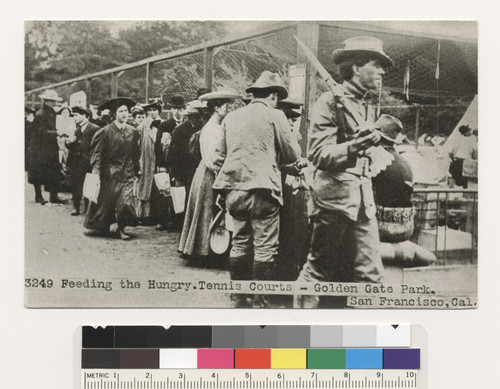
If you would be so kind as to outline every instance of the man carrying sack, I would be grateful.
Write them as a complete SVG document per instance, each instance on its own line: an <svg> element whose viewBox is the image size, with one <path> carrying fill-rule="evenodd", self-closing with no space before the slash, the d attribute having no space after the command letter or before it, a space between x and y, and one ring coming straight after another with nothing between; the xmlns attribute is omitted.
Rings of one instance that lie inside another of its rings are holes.
<svg viewBox="0 0 500 389"><path fill-rule="evenodd" d="M313 166L305 173L311 192L310 211L313 227L309 255L298 278L302 282L330 281L335 282L383 282L383 269L379 249L379 238L370 172L373 166L373 159L369 154L380 138L379 132L375 130L376 113L372 101L379 94L385 69L394 64L383 49L381 40L370 37L354 37L343 41L343 48L333 51L333 62L339 66L340 73L344 80L342 100L331 92L324 93L312 108L308 140L308 157ZM320 302L318 296L299 296L298 305L307 308L317 308ZM345 307L346 298L332 298L332 307Z"/></svg>

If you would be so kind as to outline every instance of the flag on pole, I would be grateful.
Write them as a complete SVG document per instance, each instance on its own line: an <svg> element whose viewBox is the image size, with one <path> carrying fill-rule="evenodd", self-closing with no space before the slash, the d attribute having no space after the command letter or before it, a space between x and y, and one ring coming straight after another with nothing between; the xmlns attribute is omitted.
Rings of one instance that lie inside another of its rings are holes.
<svg viewBox="0 0 500 389"><path fill-rule="evenodd" d="M437 58L436 71L435 76L436 80L439 80L440 74L440 40L438 40L438 45Z"/></svg>
<svg viewBox="0 0 500 389"><path fill-rule="evenodd" d="M410 91L409 93L410 75L410 62L408 59L405 71L404 78L403 93L405 94L407 101L409 101L409 97Z"/></svg>

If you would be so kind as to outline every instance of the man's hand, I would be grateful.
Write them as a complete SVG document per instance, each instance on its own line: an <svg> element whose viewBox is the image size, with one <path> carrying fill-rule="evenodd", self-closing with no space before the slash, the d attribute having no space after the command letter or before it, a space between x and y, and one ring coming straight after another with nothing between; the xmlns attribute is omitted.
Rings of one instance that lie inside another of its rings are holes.
<svg viewBox="0 0 500 389"><path fill-rule="evenodd" d="M349 153L356 154L369 148L377 144L380 140L380 136L379 132L370 129L366 129L359 133L358 137L353 140L351 144L349 144L348 148Z"/></svg>

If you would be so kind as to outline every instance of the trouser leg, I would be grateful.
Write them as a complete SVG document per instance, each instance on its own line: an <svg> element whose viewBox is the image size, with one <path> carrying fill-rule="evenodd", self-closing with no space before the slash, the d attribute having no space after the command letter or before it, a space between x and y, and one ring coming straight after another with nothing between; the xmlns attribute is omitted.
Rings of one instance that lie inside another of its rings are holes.
<svg viewBox="0 0 500 389"><path fill-rule="evenodd" d="M340 212L334 211L320 210L318 214L313 217L313 227L310 250L305 264L299 275L297 281L302 282L331 281L348 281L347 274L349 269L344 248L344 241L349 232L351 221L344 215ZM320 301L319 296L308 296L304 295L297 298L294 304L306 308L318 308Z"/></svg>
<svg viewBox="0 0 500 389"><path fill-rule="evenodd" d="M383 281L383 266L380 253L380 247L377 219L375 217L357 222L353 231L354 239L356 246L356 253L354 257L353 270L353 282L370 282L379 283Z"/></svg>
<svg viewBox="0 0 500 389"><path fill-rule="evenodd" d="M233 223L234 230L232 240L232 245L230 253L229 264L230 276L231 280L252 280L252 265L253 261L252 242L252 234L251 223L246 220L242 220L234 218ZM231 296L232 304L233 308L243 308L251 306L249 300L251 297L250 295L233 293Z"/></svg>

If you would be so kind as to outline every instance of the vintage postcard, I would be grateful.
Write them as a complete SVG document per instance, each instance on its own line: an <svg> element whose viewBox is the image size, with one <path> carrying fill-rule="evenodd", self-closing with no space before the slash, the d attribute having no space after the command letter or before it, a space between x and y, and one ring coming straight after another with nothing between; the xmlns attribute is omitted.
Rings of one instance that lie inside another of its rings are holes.
<svg viewBox="0 0 500 389"><path fill-rule="evenodd" d="M26 307L307 308L469 309L477 307L478 225L478 62L477 21L281 21L277 22L179 21L26 21L25 28L25 303Z"/></svg>

